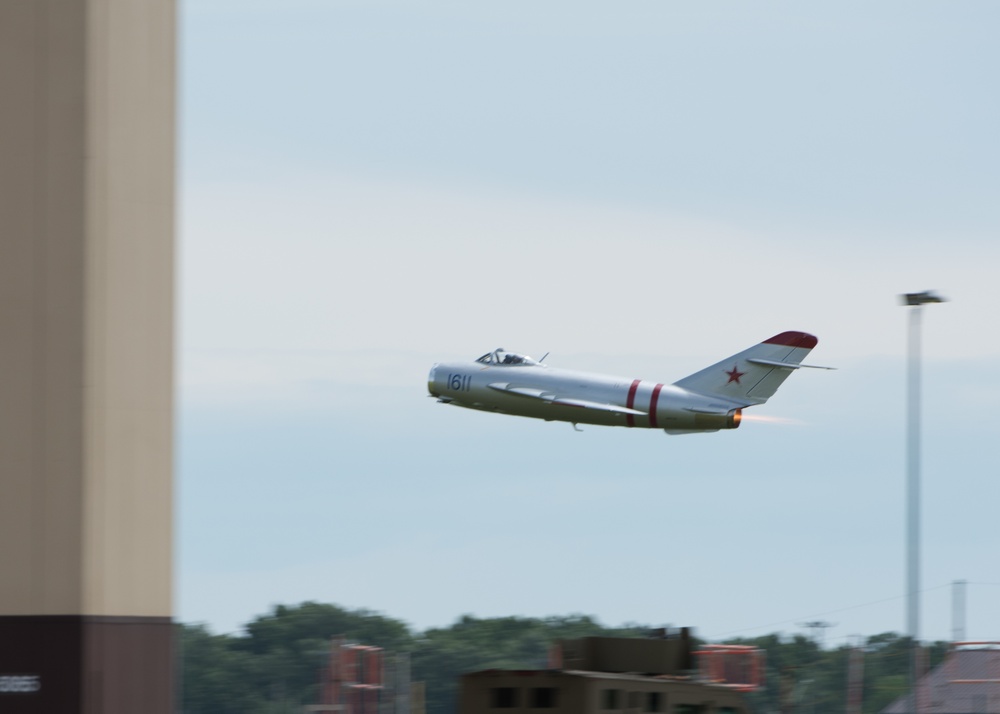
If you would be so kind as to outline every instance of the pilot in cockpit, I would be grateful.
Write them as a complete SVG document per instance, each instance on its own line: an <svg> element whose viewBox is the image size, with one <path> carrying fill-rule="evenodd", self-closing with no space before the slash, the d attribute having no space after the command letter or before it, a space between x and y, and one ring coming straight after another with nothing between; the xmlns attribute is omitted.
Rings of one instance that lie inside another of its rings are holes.
<svg viewBox="0 0 1000 714"><path fill-rule="evenodd" d="M501 365L514 366L518 365L527 366L538 365L538 362L527 356L514 353L507 353L501 347L496 350L483 355L476 360L477 362L489 365Z"/></svg>

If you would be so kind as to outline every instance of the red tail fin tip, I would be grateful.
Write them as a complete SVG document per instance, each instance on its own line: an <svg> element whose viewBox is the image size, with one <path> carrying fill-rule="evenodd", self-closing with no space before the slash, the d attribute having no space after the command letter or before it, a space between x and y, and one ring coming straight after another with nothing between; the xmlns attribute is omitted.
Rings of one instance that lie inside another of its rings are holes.
<svg viewBox="0 0 1000 714"><path fill-rule="evenodd" d="M786 331L764 341L764 344L773 344L794 347L810 349L814 348L818 342L816 337L807 333L794 331Z"/></svg>

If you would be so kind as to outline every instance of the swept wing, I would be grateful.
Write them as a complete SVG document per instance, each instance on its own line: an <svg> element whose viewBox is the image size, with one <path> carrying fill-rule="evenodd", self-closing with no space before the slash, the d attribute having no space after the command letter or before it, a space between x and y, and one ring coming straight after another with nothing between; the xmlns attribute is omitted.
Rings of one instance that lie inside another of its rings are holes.
<svg viewBox="0 0 1000 714"><path fill-rule="evenodd" d="M527 398L540 400L548 404L581 408L629 415L648 416L647 412L608 403L604 403L568 397L562 397L551 391L525 387L513 386L509 383L492 383L487 386L498 392Z"/></svg>

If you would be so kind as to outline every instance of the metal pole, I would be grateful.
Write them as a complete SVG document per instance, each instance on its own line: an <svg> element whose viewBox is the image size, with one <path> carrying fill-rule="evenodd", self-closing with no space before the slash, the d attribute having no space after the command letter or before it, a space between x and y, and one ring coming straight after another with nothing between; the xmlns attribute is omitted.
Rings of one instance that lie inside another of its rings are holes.
<svg viewBox="0 0 1000 714"><path fill-rule="evenodd" d="M861 714L863 699L863 673L864 661L863 638L858 637L854 646L849 650L848 659L847 698L846 714Z"/></svg>
<svg viewBox="0 0 1000 714"><path fill-rule="evenodd" d="M909 329L908 363L907 466L907 520L906 531L907 553L906 585L907 591L907 633L910 638L910 690L915 712L917 685L919 678L919 604L920 492L920 335L922 304L916 304L910 312Z"/></svg>
<svg viewBox="0 0 1000 714"><path fill-rule="evenodd" d="M913 712L918 712L917 687L921 672L921 659L919 634L920 560L920 351L921 344L920 336L923 305L945 301L930 291L902 295L902 304L913 308L910 312L908 344L908 379L906 508L906 552L907 632L910 638L910 691Z"/></svg>
<svg viewBox="0 0 1000 714"><path fill-rule="evenodd" d="M953 642L960 642L966 640L965 629L965 592L966 580L957 580L953 581L952 596L952 618L953 622L952 631L952 638Z"/></svg>

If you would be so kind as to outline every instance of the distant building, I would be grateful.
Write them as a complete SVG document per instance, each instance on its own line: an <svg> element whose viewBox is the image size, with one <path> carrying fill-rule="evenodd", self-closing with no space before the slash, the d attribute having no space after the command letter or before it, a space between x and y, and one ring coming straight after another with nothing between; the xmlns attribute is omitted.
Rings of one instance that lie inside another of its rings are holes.
<svg viewBox="0 0 1000 714"><path fill-rule="evenodd" d="M424 714L422 682L417 689L417 700L412 702L409 654L388 654L380 647L348 643L343 636L331 637L327 660L320 670L319 703L304 706L304 713L337 712L341 714Z"/></svg>
<svg viewBox="0 0 1000 714"><path fill-rule="evenodd" d="M464 675L460 680L459 714L513 714L519 712L562 714L638 714L647 712L669 714L749 714L742 692L748 689L747 683L723 683L705 680L694 668L694 658L688 633L685 628L675 637L656 639L590 637L561 642L547 670L485 670Z"/></svg>
<svg viewBox="0 0 1000 714"><path fill-rule="evenodd" d="M460 714L496 714L500 712L531 712L542 714L541 710L555 714L637 714L647 712L677 714L748 714L748 708L741 694L722 685L678 680L654 676L571 670L487 670L462 676L459 709Z"/></svg>
<svg viewBox="0 0 1000 714"><path fill-rule="evenodd" d="M881 714L1000 714L1000 643L957 643L941 664L923 676L918 683L915 707L912 694L904 695L882 710Z"/></svg>

